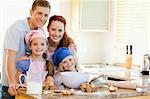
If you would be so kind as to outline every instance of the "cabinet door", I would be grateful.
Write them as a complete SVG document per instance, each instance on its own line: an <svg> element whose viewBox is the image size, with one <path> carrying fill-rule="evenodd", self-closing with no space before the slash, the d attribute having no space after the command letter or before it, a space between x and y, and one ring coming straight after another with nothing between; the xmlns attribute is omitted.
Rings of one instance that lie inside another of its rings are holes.
<svg viewBox="0 0 150 99"><path fill-rule="evenodd" d="M83 31L109 31L110 29L110 12L111 12L110 10L111 4L110 0L80 0L80 30Z"/></svg>

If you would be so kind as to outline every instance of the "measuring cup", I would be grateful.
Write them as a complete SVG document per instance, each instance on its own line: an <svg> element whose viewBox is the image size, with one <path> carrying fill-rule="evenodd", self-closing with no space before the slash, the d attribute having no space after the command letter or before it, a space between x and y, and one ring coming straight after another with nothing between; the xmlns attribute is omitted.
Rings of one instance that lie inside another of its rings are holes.
<svg viewBox="0 0 150 99"><path fill-rule="evenodd" d="M24 84L22 80L22 77L26 78L25 79L25 81L27 89L27 94L41 94L42 92L42 84L48 72L46 71L42 71L44 72L27 72L27 75L23 74L22 73L19 77L19 82L21 85L25 85Z"/></svg>

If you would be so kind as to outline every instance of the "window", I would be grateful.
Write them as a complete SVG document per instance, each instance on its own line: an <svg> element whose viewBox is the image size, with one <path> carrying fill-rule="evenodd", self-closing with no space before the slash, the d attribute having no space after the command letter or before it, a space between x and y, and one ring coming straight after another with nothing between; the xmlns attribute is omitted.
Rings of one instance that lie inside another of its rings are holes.
<svg viewBox="0 0 150 99"><path fill-rule="evenodd" d="M81 0L80 3L80 30L83 31L81 30L86 31L99 31L97 32L104 31L109 31L110 29L110 9L111 11L110 6L110 0L93 0L95 1L91 0Z"/></svg>
<svg viewBox="0 0 150 99"><path fill-rule="evenodd" d="M115 37L114 35L115 39L115 62L123 62L124 64L125 59L126 45L132 45L133 47L133 64L137 64L140 65L143 61L143 55L147 53L149 53L150 55L150 51L149 42L148 44L150 38L148 37L150 34L149 30L150 24L148 23L150 6L150 1L148 0L117 0L117 2L115 2L115 22L114 27L115 25L115 33L114 31Z"/></svg>

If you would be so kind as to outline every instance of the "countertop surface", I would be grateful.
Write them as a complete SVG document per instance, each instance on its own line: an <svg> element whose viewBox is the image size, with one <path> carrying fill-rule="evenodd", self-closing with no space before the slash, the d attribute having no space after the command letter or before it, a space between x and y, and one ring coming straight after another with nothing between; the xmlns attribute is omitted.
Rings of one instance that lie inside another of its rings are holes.
<svg viewBox="0 0 150 99"><path fill-rule="evenodd" d="M150 96L150 90L146 92L138 92L133 88L134 89L123 88L119 88L114 92L110 92L108 87L107 85L103 85L98 91L94 92L83 92L80 90L76 90L74 94L75 95L68 96L64 96L60 93L54 93L49 90L50 91L43 91L43 94L41 95L29 95L22 91L20 91L20 95L31 97L34 99L34 98L43 99L74 99L106 99L119 98L123 98L139 96ZM96 66L90 67L86 66L88 67L84 67L84 72L88 72L92 74L102 74L104 73L112 76L118 78L126 80L123 82L137 81L139 77L139 72L138 70L133 68L134 69L128 70L122 67L113 67L115 66L104 67L104 68ZM121 82L119 81L115 81L119 83ZM18 97L17 99L19 99Z"/></svg>
<svg viewBox="0 0 150 99"><path fill-rule="evenodd" d="M128 89L123 89L119 88L116 92L111 92L107 89L109 88L104 87L99 90L100 91L94 92L83 92L79 90L75 91L75 93L74 94L69 96L65 96L60 93L54 93L50 91L46 91L42 93L44 94L40 95L29 95L22 91L19 92L20 95L25 96L31 99L59 99L57 98L62 99L105 99L120 98L125 98L129 97L142 96L150 95L150 92L140 93L134 90ZM18 97L17 99L19 99Z"/></svg>

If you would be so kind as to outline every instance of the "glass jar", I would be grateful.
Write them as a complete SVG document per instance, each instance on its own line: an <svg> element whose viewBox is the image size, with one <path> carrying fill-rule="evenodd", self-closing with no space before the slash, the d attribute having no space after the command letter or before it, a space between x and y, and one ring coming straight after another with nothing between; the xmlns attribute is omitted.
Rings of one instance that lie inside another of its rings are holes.
<svg viewBox="0 0 150 99"><path fill-rule="evenodd" d="M141 92L146 92L150 91L150 76L148 75L140 75L139 79L137 80L136 91Z"/></svg>

